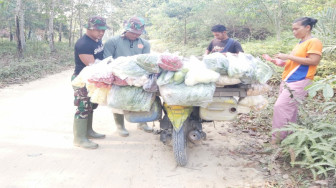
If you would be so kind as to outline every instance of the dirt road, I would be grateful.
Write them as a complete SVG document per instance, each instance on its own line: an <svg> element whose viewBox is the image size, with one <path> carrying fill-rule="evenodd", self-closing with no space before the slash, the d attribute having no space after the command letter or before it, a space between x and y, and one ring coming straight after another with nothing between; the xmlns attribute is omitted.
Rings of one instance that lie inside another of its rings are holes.
<svg viewBox="0 0 336 188"><path fill-rule="evenodd" d="M70 82L71 71L67 71L23 85L14 85L0 90L0 174L0 188L21 188L32 187L36 188L63 187L93 187L102 188L106 187L155 188L191 188L254 187L258 187L265 184L266 173L255 160L250 160L248 156L235 152L236 148L244 147L244 144L258 141L241 132L232 131L228 124L216 122L215 127L212 123L204 124L207 140L195 146L189 147L189 164L185 167L176 167L171 146L163 145L159 140L159 136L151 133L146 133L136 129L136 125L130 123L125 126L130 132L130 136L126 138L119 137L116 133L110 109L104 106L99 106L94 115L94 127L96 131L108 135L104 140L95 140L99 145L98 149L92 151L72 146L72 128L74 108L72 104L73 94ZM156 121L154 129L159 129Z"/></svg>

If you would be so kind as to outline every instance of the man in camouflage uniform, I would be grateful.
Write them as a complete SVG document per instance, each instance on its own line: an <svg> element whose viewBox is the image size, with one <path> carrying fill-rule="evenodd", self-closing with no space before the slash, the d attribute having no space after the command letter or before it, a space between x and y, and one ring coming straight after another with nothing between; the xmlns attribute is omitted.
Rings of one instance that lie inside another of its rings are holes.
<svg viewBox="0 0 336 188"><path fill-rule="evenodd" d="M88 19L88 23L84 26L87 30L85 35L78 40L75 45L75 49L74 53L75 57L75 70L73 75L72 80L81 72L84 67L94 63L96 59L103 60L103 45L101 40L104 35L105 30L109 28L106 24L106 20L103 18L98 16L94 16ZM105 138L105 135L97 133L92 129L93 110L97 108L98 104L91 103L88 94L86 87L81 88L73 87L74 91L74 98L75 96L74 105L77 107L74 119L73 129L74 139L74 145L80 147L92 149L96 149L99 145L89 140L88 138Z"/></svg>
<svg viewBox="0 0 336 188"><path fill-rule="evenodd" d="M144 19L139 17L133 17L128 20L125 26L125 30L121 35L110 38L104 45L104 58L111 56L115 59L122 56L131 56L139 54L143 54L150 53L150 46L149 42L139 37L146 31L144 30L145 24ZM125 129L124 122L124 115L120 114L114 113L114 119L120 136L126 137L130 133ZM139 123L138 128L147 132L151 132L154 130L145 123Z"/></svg>

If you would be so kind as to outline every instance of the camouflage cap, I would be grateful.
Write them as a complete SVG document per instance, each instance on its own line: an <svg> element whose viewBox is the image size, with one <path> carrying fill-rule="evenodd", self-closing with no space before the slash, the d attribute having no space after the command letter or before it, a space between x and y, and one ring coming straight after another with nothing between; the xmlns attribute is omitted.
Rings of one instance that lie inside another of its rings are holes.
<svg viewBox="0 0 336 188"><path fill-rule="evenodd" d="M85 28L90 29L94 29L103 30L110 29L106 24L106 19L102 17L98 16L93 16L88 19L88 23L84 25Z"/></svg>
<svg viewBox="0 0 336 188"><path fill-rule="evenodd" d="M145 26L145 22L143 18L139 17L133 17L129 19L125 26L125 30L136 34L140 34L140 35L147 32L145 30L144 28Z"/></svg>

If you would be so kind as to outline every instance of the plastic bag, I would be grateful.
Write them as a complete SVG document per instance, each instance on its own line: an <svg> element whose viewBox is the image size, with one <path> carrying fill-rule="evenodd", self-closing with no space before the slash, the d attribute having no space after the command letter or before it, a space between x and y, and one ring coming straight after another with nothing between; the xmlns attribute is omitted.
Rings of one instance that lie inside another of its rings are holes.
<svg viewBox="0 0 336 188"><path fill-rule="evenodd" d="M220 74L214 71L207 68L206 69L206 65L195 57L193 56L192 55L189 62L194 66L189 66L189 70L186 75L185 78L185 84L188 86L192 86L201 83L208 83L215 82L219 79L220 75Z"/></svg>
<svg viewBox="0 0 336 188"><path fill-rule="evenodd" d="M226 85L233 85L241 83L241 80L237 78L231 78L227 76L223 75L220 75L219 79L216 82L216 86L221 87L225 86Z"/></svg>
<svg viewBox="0 0 336 188"><path fill-rule="evenodd" d="M268 103L267 99L261 95L256 95L258 96L248 96L242 99L238 104L241 105L250 107L251 109L258 110L265 109L263 108L267 107Z"/></svg>
<svg viewBox="0 0 336 188"><path fill-rule="evenodd" d="M109 106L113 108L118 109L132 111L149 111L154 100L156 95L153 93L148 92L144 91L141 87L127 86L119 86L113 85L109 93L107 100Z"/></svg>
<svg viewBox="0 0 336 188"><path fill-rule="evenodd" d="M226 53L227 56L229 60L228 76L235 78L244 78L240 80L247 83L252 83L250 82L254 79L255 73L256 64L250 59L251 55L242 53L238 53L238 55L234 55L230 53Z"/></svg>
<svg viewBox="0 0 336 188"><path fill-rule="evenodd" d="M143 84L144 86L146 82L147 84L148 80L149 80L147 75L144 75L140 77L129 77L125 79L125 80L129 86L143 87Z"/></svg>
<svg viewBox="0 0 336 188"><path fill-rule="evenodd" d="M258 58L257 60L256 58L257 65L256 74L256 78L259 83L264 84L272 77L273 73L273 69L265 63L263 62Z"/></svg>
<svg viewBox="0 0 336 188"><path fill-rule="evenodd" d="M102 105L106 105L107 103L107 97L110 90L110 88L99 88L95 89L90 98L90 100L93 104L94 103Z"/></svg>
<svg viewBox="0 0 336 188"><path fill-rule="evenodd" d="M149 78L147 82L143 85L143 89L147 92L158 92L159 89L157 83L158 74L152 74L148 76L150 77Z"/></svg>
<svg viewBox="0 0 336 188"><path fill-rule="evenodd" d="M180 69L183 66L182 59L181 57L175 54L171 54L171 53L166 52L160 55L160 59L158 63L159 67L165 70L172 71L176 71Z"/></svg>
<svg viewBox="0 0 336 188"><path fill-rule="evenodd" d="M164 101L165 102L169 105L195 106L207 106L208 103L212 102L214 93L216 88L214 83L206 84L199 84L192 86L188 86L182 83L183 84L167 84L159 86L159 88L160 94Z"/></svg>
<svg viewBox="0 0 336 188"><path fill-rule="evenodd" d="M157 80L157 85L159 86L164 85L170 83L174 82L173 81L174 73L176 72L168 71L164 71L166 70L162 71Z"/></svg>
<svg viewBox="0 0 336 188"><path fill-rule="evenodd" d="M227 75L228 73L229 61L226 56L221 53L212 53L203 57L203 61L208 69L210 69L224 75Z"/></svg>
<svg viewBox="0 0 336 188"><path fill-rule="evenodd" d="M122 79L117 76L115 76L114 79L113 83L114 85L123 86L127 86L128 84L126 80L127 79Z"/></svg>
<svg viewBox="0 0 336 188"><path fill-rule="evenodd" d="M138 65L145 70L151 73L159 73L160 71L160 70L158 63L159 59L159 54L155 54L156 53L152 54L141 54L137 55L136 60Z"/></svg>
<svg viewBox="0 0 336 188"><path fill-rule="evenodd" d="M124 80L128 77L141 77L144 75L149 75L150 73L139 66L136 61L135 56L129 56L125 57L121 56L123 57L119 57L112 62L113 63L108 64L110 69L112 70L113 74L123 80Z"/></svg>
<svg viewBox="0 0 336 188"><path fill-rule="evenodd" d="M102 85L111 85L114 79L112 72L112 71L109 67L108 63L112 62L113 58L109 57L102 60L96 60L95 63L91 64L90 65L83 68L83 69L76 78L72 81L72 85L76 87L84 87L87 82L89 82L96 83L102 87L105 87Z"/></svg>
<svg viewBox="0 0 336 188"><path fill-rule="evenodd" d="M269 90L270 92L270 86L266 84L252 84L250 89L247 90L247 94L248 96L252 96L261 95L267 93Z"/></svg>

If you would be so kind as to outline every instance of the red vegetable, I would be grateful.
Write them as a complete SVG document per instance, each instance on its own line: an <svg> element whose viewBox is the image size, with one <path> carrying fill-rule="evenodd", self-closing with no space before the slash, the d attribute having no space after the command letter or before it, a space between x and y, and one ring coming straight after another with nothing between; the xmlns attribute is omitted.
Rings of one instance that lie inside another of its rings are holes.
<svg viewBox="0 0 336 188"><path fill-rule="evenodd" d="M160 58L161 61L158 64L162 69L170 71L176 71L180 69L183 65L182 60L177 56L172 54L168 54L166 55L161 55Z"/></svg>

